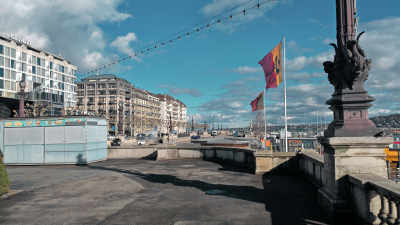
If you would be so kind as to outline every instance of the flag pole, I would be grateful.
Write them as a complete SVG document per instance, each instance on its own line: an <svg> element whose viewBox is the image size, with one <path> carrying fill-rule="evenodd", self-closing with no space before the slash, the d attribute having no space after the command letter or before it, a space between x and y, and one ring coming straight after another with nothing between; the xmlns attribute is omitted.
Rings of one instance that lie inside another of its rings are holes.
<svg viewBox="0 0 400 225"><path fill-rule="evenodd" d="M264 129L264 140L266 140L266 119L265 104L265 94L266 90L265 92L266 89L264 89L263 92L263 100L264 114L264 126L265 124Z"/></svg>
<svg viewBox="0 0 400 225"><path fill-rule="evenodd" d="M283 50L284 54L283 61L283 66L284 84L284 105L285 123L285 151L288 152L288 147L287 134L288 136L287 129L287 116L286 99L286 81L285 64L285 56L286 58L285 51L285 36L283 36Z"/></svg>

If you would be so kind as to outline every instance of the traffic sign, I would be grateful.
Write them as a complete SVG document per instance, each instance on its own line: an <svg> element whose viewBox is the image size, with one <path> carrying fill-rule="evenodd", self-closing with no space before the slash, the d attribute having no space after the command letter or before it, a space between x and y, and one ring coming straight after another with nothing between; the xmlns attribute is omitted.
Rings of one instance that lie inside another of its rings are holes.
<svg viewBox="0 0 400 225"><path fill-rule="evenodd" d="M115 131L115 126L112 126L112 130Z"/></svg>

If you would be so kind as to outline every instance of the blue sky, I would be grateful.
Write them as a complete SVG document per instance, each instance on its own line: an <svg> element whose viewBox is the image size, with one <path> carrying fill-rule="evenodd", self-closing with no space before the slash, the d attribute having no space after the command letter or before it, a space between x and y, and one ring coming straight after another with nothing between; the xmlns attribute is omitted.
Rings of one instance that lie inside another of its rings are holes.
<svg viewBox="0 0 400 225"><path fill-rule="evenodd" d="M332 114L324 103L329 99L333 91L321 64L327 60L333 60L333 48L327 44L335 41L335 1L316 1L277 0L262 5L259 10L255 9L234 17L232 21L226 20L187 37L185 32L173 37L182 36L180 41L174 41L132 60L127 60L118 65L102 71L102 73L111 73L126 79L136 86L154 93L170 94L185 103L188 108L188 115L194 117L196 122L218 122L232 126L248 124L249 120L254 117L249 104L263 89L265 85L262 69L257 63L286 36L286 65L289 123L315 123L317 110L321 117L325 109L328 122L332 120ZM12 33L32 41L35 46L56 54L61 54L78 67L78 73L95 68L102 64L136 50L216 15L246 1L242 0L164 1L154 0L140 1L107 0L103 1L85 0L57 1L45 2L37 0L27 1L23 0L11 1L2 0L0 12L1 33L6 34ZM357 1L358 14L360 18L358 31L366 31L360 41L361 46L366 50L367 57L373 59L370 75L364 86L377 100L369 111L370 116L400 113L398 107L398 73L400 66L400 44L397 40L400 34L400 2L396 0L374 1L373 0ZM266 112L269 124L283 124L283 86L266 91ZM258 1L254 0L245 4L246 8L256 5ZM233 12L243 10L242 6ZM229 13L220 17L224 19Z"/></svg>

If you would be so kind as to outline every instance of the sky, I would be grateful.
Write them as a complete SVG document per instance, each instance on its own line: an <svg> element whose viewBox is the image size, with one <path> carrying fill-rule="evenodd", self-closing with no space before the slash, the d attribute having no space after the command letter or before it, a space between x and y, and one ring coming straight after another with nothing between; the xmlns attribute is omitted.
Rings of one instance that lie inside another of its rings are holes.
<svg viewBox="0 0 400 225"><path fill-rule="evenodd" d="M332 113L325 104L334 90L323 70L323 61L333 61L334 49L328 44L336 41L335 1L309 0L305 1L283 0L270 1L256 8L234 16L232 20L225 20L187 36L187 31L179 32L206 20L188 31L193 31L229 16L231 12L216 16L242 3L248 3L233 10L232 15L266 0L199 0L195 1L171 0L166 1L156 0L139 1L129 0L51 0L0 0L0 33L7 35L11 33L32 41L34 46L55 54L60 54L78 68L78 75L111 61L166 38L164 47L153 48L143 54L102 70L100 74L113 74L126 79L136 86L156 94L168 94L186 103L189 122L193 116L195 122L220 123L231 127L248 125L251 118L255 118L256 112L251 111L250 103L265 87L264 73L258 62L285 37L286 54L287 102L287 116L289 124L317 123L317 110L320 122L332 122ZM372 62L372 69L363 87L376 99L369 111L369 117L399 113L400 53L400 0L373 1L357 1L359 23L358 32L367 31L360 39L360 44ZM284 124L284 89L282 84L277 88L270 89L265 93L266 100L265 104L268 125ZM182 37L170 44L167 37L175 34L172 38Z"/></svg>

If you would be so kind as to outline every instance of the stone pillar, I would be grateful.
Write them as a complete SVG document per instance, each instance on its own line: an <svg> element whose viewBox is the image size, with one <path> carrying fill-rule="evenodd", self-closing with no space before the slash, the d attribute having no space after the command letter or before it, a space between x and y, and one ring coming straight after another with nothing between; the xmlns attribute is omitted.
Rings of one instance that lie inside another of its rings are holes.
<svg viewBox="0 0 400 225"><path fill-rule="evenodd" d="M267 151L256 151L255 153L254 151L255 163L255 174L263 174L272 170L273 166L273 162L272 161L273 155L271 152Z"/></svg>
<svg viewBox="0 0 400 225"><path fill-rule="evenodd" d="M319 137L318 140L324 147L324 164L325 180L323 180L323 188L319 190L318 197L318 203L331 218L339 218L347 213L353 216L352 211L353 206L350 185L346 174L372 174L387 178L386 161L386 155L383 149L393 142L393 138L389 137Z"/></svg>

